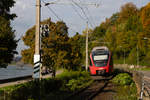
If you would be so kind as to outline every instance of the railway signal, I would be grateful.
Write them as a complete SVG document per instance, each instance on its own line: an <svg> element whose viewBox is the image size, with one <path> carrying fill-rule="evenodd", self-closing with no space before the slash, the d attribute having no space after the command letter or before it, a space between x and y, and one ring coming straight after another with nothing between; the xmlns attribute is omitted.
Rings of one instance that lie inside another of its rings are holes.
<svg viewBox="0 0 150 100"><path fill-rule="evenodd" d="M40 27L40 31L41 37L40 38L44 37L48 37L49 35L50 30L49 29L49 25L47 24L42 25Z"/></svg>

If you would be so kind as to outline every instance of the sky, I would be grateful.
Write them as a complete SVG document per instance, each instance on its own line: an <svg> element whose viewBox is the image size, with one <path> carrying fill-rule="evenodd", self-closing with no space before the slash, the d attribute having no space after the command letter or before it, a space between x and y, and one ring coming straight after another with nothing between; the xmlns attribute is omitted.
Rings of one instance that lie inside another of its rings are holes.
<svg viewBox="0 0 150 100"><path fill-rule="evenodd" d="M56 22L60 20L64 21L67 25L69 29L69 36L71 36L75 35L76 32L78 32L82 35L82 31L86 28L87 16L88 18L89 24L89 28L93 29L97 26L99 26L101 22L105 21L105 19L110 17L112 14L120 11L120 7L125 4L129 2L131 2L137 6L139 8L140 8L150 2L150 0L74 0L79 6L78 6L71 2L72 0L41 0L41 20L48 19L46 18L51 18L53 22ZM25 32L34 25L35 25L36 0L15 0L16 2L13 8L11 8L11 13L16 13L18 17L13 21L12 22L12 26L14 30L16 30L15 36L16 34L16 39L18 39L25 35ZM24 44L22 40L20 40L17 49L18 53L19 51L19 56L21 51L22 50L27 48ZM47 2L55 2L55 4L50 4L49 6L45 6L44 3ZM51 12L53 11L49 10L52 9L55 13L55 14Z"/></svg>

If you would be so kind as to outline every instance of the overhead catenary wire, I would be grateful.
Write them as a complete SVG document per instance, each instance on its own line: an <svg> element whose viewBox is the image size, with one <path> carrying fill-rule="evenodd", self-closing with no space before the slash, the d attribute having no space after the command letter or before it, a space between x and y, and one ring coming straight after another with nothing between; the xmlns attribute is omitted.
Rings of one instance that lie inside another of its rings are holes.
<svg viewBox="0 0 150 100"><path fill-rule="evenodd" d="M77 3L74 0L71 0L73 2L71 3L72 7L76 13L78 14L78 15L83 20L87 22L88 21L90 26L93 28L93 23L92 23L93 21L91 22L91 20L89 19L89 16L86 13L83 8ZM51 13L52 12L53 14L57 19L62 21L62 19L59 17L59 15L49 6L48 5L50 5L50 4L56 4L56 2L59 2L60 0L58 0L51 3L47 3L47 2L45 2L44 0L41 1L45 4L45 6L47 6L47 7ZM82 13L84 14L85 18L79 13L78 10L75 8L77 6L78 7L81 9ZM88 7L87 10L89 12ZM94 24L94 26L97 26ZM70 27L69 29L71 29L73 31ZM81 1L80 1L81 2ZM76 5L76 6L75 5ZM88 13L89 14L89 13ZM91 17L92 18L92 17Z"/></svg>
<svg viewBox="0 0 150 100"><path fill-rule="evenodd" d="M72 5L71 3L72 7L77 14L81 19L85 21L85 18L78 12L73 4Z"/></svg>
<svg viewBox="0 0 150 100"><path fill-rule="evenodd" d="M91 23L92 21L95 27L96 25L92 16L90 11L89 10L87 6L84 6L87 11L87 12L89 15L89 20L91 17ZM82 4L81 0L78 1Z"/></svg>
<svg viewBox="0 0 150 100"><path fill-rule="evenodd" d="M83 8L75 2L72 0L72 1L75 5L79 7L85 16L91 27L93 27L93 26L90 21Z"/></svg>
<svg viewBox="0 0 150 100"><path fill-rule="evenodd" d="M54 12L56 11L52 11L54 10L50 8L52 7L46 6L49 10L50 11L51 11L58 20L63 20ZM43 3L46 4L46 2L42 0Z"/></svg>
<svg viewBox="0 0 150 100"><path fill-rule="evenodd" d="M85 16L91 27L93 27L93 26L90 21L87 15L82 7L78 4L72 0L71 0L75 5L79 7Z"/></svg>
<svg viewBox="0 0 150 100"><path fill-rule="evenodd" d="M51 10L53 9L51 8L48 6L47 6L50 12L52 12L57 19L61 21L63 20L59 17L60 16L56 14L55 11ZM74 30L75 29L70 28L68 28L74 32L78 32ZM46 2L42 0L43 3L46 4ZM59 1L61 0L56 0Z"/></svg>

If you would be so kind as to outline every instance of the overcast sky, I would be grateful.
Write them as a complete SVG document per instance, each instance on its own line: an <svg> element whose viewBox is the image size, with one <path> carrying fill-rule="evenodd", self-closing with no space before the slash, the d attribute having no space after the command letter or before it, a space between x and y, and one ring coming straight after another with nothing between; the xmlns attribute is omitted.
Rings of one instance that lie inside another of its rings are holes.
<svg viewBox="0 0 150 100"><path fill-rule="evenodd" d="M86 26L86 18L87 15L88 17L88 18L90 22L89 27L93 29L96 26L100 25L101 22L106 20L105 19L105 18L109 18L112 14L118 12L120 9L120 7L128 2L132 2L139 8L146 5L150 0L73 0L76 2L81 4L78 5L82 7L82 9L75 5L73 7L71 0L42 0L40 1L48 2L53 2L57 1L56 4L50 5L49 7L56 13L58 17L57 17L52 13L48 7L44 6L44 4L45 3L41 2L42 4L41 10L42 8L41 14L42 20L51 17L52 21L56 22L57 21L60 19L64 21L67 25L69 29L69 36L73 36L75 33L76 32L82 33ZM11 9L12 14L13 13L16 13L18 17L12 22L12 26L16 31L16 38L19 38L24 35L27 30L35 24L35 10L36 0L15 0L16 2L15 6ZM22 41L20 41L17 49L19 52L23 49L25 48L25 47ZM85 16L82 10L83 9L86 14ZM83 19L78 15L80 14L84 19ZM100 5L98 6L92 5L94 4Z"/></svg>

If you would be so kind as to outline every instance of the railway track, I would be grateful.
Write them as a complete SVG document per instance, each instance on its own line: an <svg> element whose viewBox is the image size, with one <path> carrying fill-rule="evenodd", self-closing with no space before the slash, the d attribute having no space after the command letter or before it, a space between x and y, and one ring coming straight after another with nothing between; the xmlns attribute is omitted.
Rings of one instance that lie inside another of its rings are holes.
<svg viewBox="0 0 150 100"><path fill-rule="evenodd" d="M98 76L99 77L92 77L94 80L94 82L88 87L76 93L75 93L64 100L91 100L95 97L106 87L107 87L108 84L110 79L112 79L113 76L106 77L102 77Z"/></svg>
<svg viewBox="0 0 150 100"><path fill-rule="evenodd" d="M142 87L143 87L143 100L150 100L150 78L145 76L144 75ZM141 94L141 96L142 96L142 95Z"/></svg>

